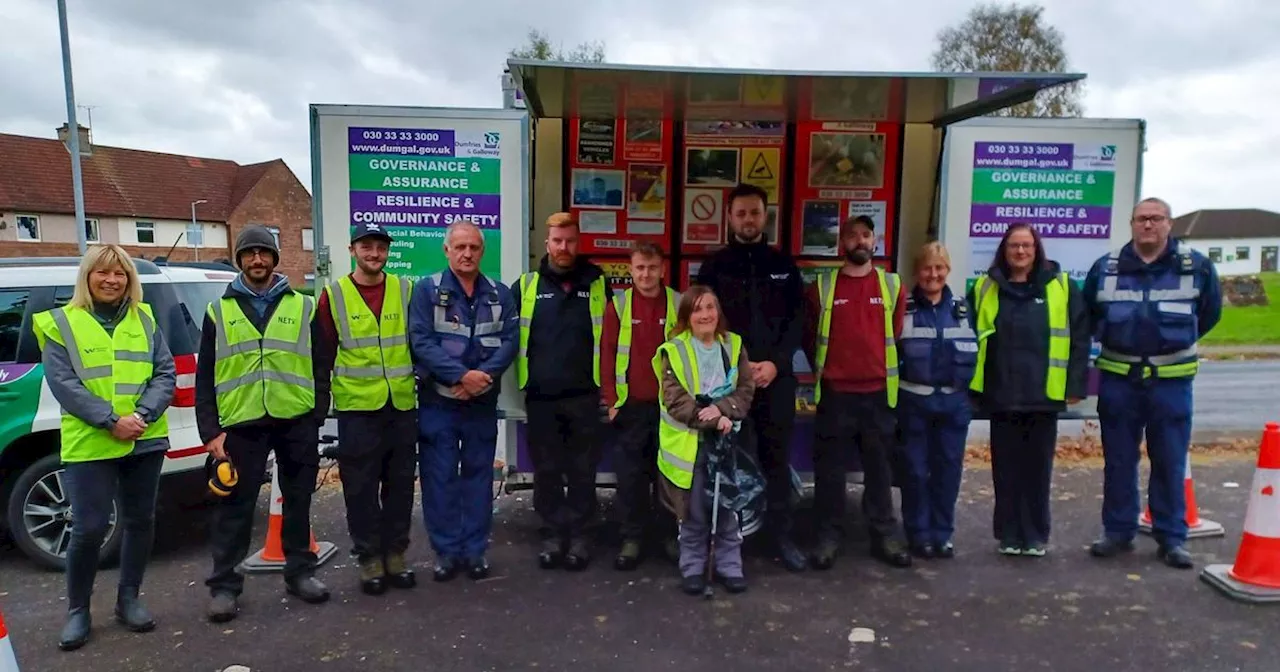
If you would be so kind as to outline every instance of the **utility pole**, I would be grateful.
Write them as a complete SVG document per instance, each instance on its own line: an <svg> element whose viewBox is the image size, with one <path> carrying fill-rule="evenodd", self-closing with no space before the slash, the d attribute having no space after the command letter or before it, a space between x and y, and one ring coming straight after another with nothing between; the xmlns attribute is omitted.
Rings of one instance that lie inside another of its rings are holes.
<svg viewBox="0 0 1280 672"><path fill-rule="evenodd" d="M191 223L188 235L188 239L193 248L195 261L199 262L199 247L203 241L202 229L196 219L196 205L207 203L206 199L202 199L191 202Z"/></svg>
<svg viewBox="0 0 1280 672"><path fill-rule="evenodd" d="M58 10L68 123L68 136L72 170L74 203L77 226L77 239L80 256L85 256L87 246L85 224L85 208L83 190L79 136L79 126L77 120L68 32L67 12L65 0L57 0Z"/></svg>

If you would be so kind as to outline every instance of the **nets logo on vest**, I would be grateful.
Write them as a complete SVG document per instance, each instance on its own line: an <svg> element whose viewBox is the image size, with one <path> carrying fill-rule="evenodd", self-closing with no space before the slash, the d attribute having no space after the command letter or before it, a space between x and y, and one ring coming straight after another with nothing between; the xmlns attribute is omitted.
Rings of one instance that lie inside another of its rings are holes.
<svg viewBox="0 0 1280 672"><path fill-rule="evenodd" d="M299 322L296 318L284 316L280 316L275 319L281 324L288 325L295 325Z"/></svg>

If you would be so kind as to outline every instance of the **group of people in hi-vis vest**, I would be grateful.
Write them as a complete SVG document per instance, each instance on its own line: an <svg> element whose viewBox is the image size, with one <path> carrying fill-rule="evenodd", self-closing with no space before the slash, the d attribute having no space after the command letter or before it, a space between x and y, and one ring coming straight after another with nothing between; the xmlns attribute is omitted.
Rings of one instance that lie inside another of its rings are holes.
<svg viewBox="0 0 1280 672"><path fill-rule="evenodd" d="M1188 569L1182 481L1190 439L1191 383L1197 369L1196 343L1221 317L1221 292L1212 263L1170 236L1170 206L1156 198L1139 202L1132 215L1133 241L1095 262L1080 289L1048 256L1034 225L1009 225L987 270L962 298L949 290L950 256L936 241L916 253L914 287L874 264L875 222L861 215L843 222L838 233L844 264L806 287L795 262L766 241L766 193L743 183L726 197L729 244L702 263L694 283L682 295L665 286L662 249L643 243L631 250L632 287L611 293L602 269L578 254L579 224L570 212L549 217L545 257L509 287L480 273L485 231L469 221L456 221L444 232L447 267L414 283L384 272L392 237L375 223L356 226L350 249L355 268L312 299L290 287L273 233L251 225L237 235L233 255L241 271L204 315L196 378L196 417L216 492L207 618L220 624L238 616L254 512L269 453L274 452L281 493L285 590L308 603L326 602L331 593L316 577L308 514L318 472L318 430L333 407L340 427L338 458L360 587L369 596L417 586L407 558L415 476L421 481L423 514L434 555L433 580L489 577L492 467L496 449L499 380L511 365L525 400L536 512L543 519L539 566L582 571L593 556L588 529L597 517L596 478L605 443L613 443L621 542L615 569L631 571L658 545L679 566L682 590L701 595L710 577L735 593L745 590L741 521L733 508L714 506L722 478L710 475L729 437L749 449L763 477L764 535L787 570L831 569L845 538L846 474L855 451L865 476L862 503L874 557L894 567L955 555L954 522L968 427L976 407L989 416L995 501L992 532L1003 555L1044 556L1050 537L1049 492L1059 412L1085 395L1091 340L1101 342L1099 415L1106 458L1103 536L1089 548L1097 558L1132 551L1138 516L1138 451L1144 433L1152 463L1150 506L1161 561ZM79 649L90 637L89 606L101 545L117 493L124 538L115 619L138 633L156 628L139 594L153 534L157 485L168 438L165 412L175 391L175 366L128 254L117 245L99 245L85 254L71 301L33 318L49 388L62 407L61 452L73 517L66 578L68 613L59 646ZM806 353L815 373L814 455L816 543L804 553L794 538L790 450L797 384L792 362L798 349ZM902 491L901 524L891 495L896 480Z"/></svg>

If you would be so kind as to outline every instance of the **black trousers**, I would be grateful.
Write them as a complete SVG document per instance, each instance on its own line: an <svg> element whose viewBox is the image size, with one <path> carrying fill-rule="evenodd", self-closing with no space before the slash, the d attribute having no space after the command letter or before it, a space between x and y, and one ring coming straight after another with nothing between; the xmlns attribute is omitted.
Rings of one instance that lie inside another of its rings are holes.
<svg viewBox="0 0 1280 672"><path fill-rule="evenodd" d="M118 488L121 498L119 521L122 531L119 583L120 588L140 588L153 544L156 504L159 480L165 458L165 449L113 459L64 463L64 485L74 521L67 551L66 584L69 609L89 608L99 561L99 552L109 528L112 504Z"/></svg>
<svg viewBox="0 0 1280 672"><path fill-rule="evenodd" d="M402 411L389 406L370 412L338 412L337 417L339 432L338 460L346 510L347 523L355 554L360 561L405 552L409 543L417 463L417 418L414 410Z"/></svg>
<svg viewBox="0 0 1280 672"><path fill-rule="evenodd" d="M597 511L596 476L602 453L601 441L603 433L599 396L593 393L570 398L552 400L528 399L526 403L528 418L528 445L534 471L534 509L553 532L563 537L580 537Z"/></svg>
<svg viewBox="0 0 1280 672"><path fill-rule="evenodd" d="M900 528L895 512L892 493L896 418L888 403L886 392L860 393L840 393L824 387L816 412L814 455L815 515L819 536L840 539L845 535L844 523L847 501L847 467L852 450L858 449L864 473L862 509L874 541L898 537Z"/></svg>
<svg viewBox="0 0 1280 672"><path fill-rule="evenodd" d="M666 509L657 504L657 463L659 406L657 402L627 401L618 411L613 423L616 450L614 463L617 480L616 506L618 511L621 535L624 540L640 541L649 525L655 521L660 524L664 536L674 536L676 529L675 519Z"/></svg>
<svg viewBox="0 0 1280 672"><path fill-rule="evenodd" d="M299 419L226 430L225 450L238 472L239 482L230 495L220 498L214 509L211 535L213 574L205 581L212 595L223 592L239 596L243 590L244 578L237 567L248 555L256 506L264 477L268 454L274 449L282 500L282 526L281 541L286 561L284 575L286 582L313 575L317 564L317 557L310 549L311 532L309 514L318 471L318 426L308 415Z"/></svg>
<svg viewBox="0 0 1280 672"><path fill-rule="evenodd" d="M992 414L990 435L993 482L995 493L995 505L993 519L993 535L1004 544L1019 546L1048 542L1050 534L1050 490L1057 435L1057 412L998 412Z"/></svg>
<svg viewBox="0 0 1280 672"><path fill-rule="evenodd" d="M767 388L756 388L749 414L751 428L755 435L759 463L766 480L766 527L772 530L773 536L790 536L792 529L793 518L792 495L793 488L790 467L792 430L795 422L795 397L798 381L792 376L778 376ZM750 375L745 370L742 375Z"/></svg>

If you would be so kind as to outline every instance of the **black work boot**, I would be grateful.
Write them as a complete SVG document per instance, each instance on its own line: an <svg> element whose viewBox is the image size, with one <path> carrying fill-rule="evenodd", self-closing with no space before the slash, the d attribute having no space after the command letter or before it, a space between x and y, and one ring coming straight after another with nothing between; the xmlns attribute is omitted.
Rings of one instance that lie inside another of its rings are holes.
<svg viewBox="0 0 1280 672"><path fill-rule="evenodd" d="M78 649L87 643L90 637L91 625L91 619L88 607L78 607L69 610L66 621L60 635L59 648L64 651L72 651Z"/></svg>
<svg viewBox="0 0 1280 672"><path fill-rule="evenodd" d="M387 589L386 574L382 559L375 557L367 557L359 562L361 589L366 595L383 595Z"/></svg>
<svg viewBox="0 0 1280 672"><path fill-rule="evenodd" d="M139 589L135 587L119 587L117 602L115 608L115 617L117 621L125 626L130 631L139 633L148 632L154 629L156 624L153 618L139 598Z"/></svg>
<svg viewBox="0 0 1280 672"><path fill-rule="evenodd" d="M896 568L909 568L912 564L912 558L904 543L896 538L887 538L872 542L871 551L871 556Z"/></svg>
<svg viewBox="0 0 1280 672"><path fill-rule="evenodd" d="M1182 545L1161 545L1157 552L1158 556L1167 566L1178 569L1190 569L1194 567L1194 563L1190 554Z"/></svg>
<svg viewBox="0 0 1280 672"><path fill-rule="evenodd" d="M680 584L682 591L687 594L695 596L703 594L706 587L705 578L701 573L682 577Z"/></svg>
<svg viewBox="0 0 1280 672"><path fill-rule="evenodd" d="M564 557L565 568L570 571L581 571L586 569L590 561L590 551L588 543L585 538L580 537L576 537L571 540L568 550Z"/></svg>
<svg viewBox="0 0 1280 672"><path fill-rule="evenodd" d="M638 567L641 550L640 540L628 539L625 540L619 553L615 559L615 568L620 571L630 571L634 570Z"/></svg>
<svg viewBox="0 0 1280 672"><path fill-rule="evenodd" d="M310 604L318 604L326 602L330 597L330 593L326 586L313 576L297 577L291 581L286 581L286 592Z"/></svg>
<svg viewBox="0 0 1280 672"><path fill-rule="evenodd" d="M805 570L807 565L806 560L804 555L789 535L784 535L777 536L776 543L776 549L779 558L784 567L789 571L794 572L800 572Z"/></svg>
<svg viewBox="0 0 1280 672"><path fill-rule="evenodd" d="M829 535L824 535L819 538L818 544L811 555L810 560L814 568L821 570L828 570L833 567L835 559L839 552L840 543L836 537Z"/></svg>
<svg viewBox="0 0 1280 672"><path fill-rule="evenodd" d="M1132 540L1118 540L1107 537L1105 537L1092 543L1089 550L1092 556L1100 558L1109 558L1117 556L1123 553L1131 552L1136 549Z"/></svg>
<svg viewBox="0 0 1280 672"><path fill-rule="evenodd" d="M475 581L483 580L489 576L491 572L491 567L487 560L484 556L472 559L468 561L468 567L467 571L469 578Z"/></svg>
<svg viewBox="0 0 1280 672"><path fill-rule="evenodd" d="M213 595L208 605L206 614L208 619L214 623L225 623L231 621L238 615L238 599L235 595L225 592L220 592Z"/></svg>
<svg viewBox="0 0 1280 672"><path fill-rule="evenodd" d="M416 577L414 572L408 565L404 553L391 553L386 556L385 567L388 582L394 587L400 589L413 589L416 585Z"/></svg>
<svg viewBox="0 0 1280 672"><path fill-rule="evenodd" d="M453 558L442 556L437 558L436 562L433 569L433 581L440 583L451 581L455 578L459 570L459 562Z"/></svg>
<svg viewBox="0 0 1280 672"><path fill-rule="evenodd" d="M539 566L543 569L554 569L559 567L564 558L566 544L564 540L557 536L551 536L544 540L538 558Z"/></svg>

